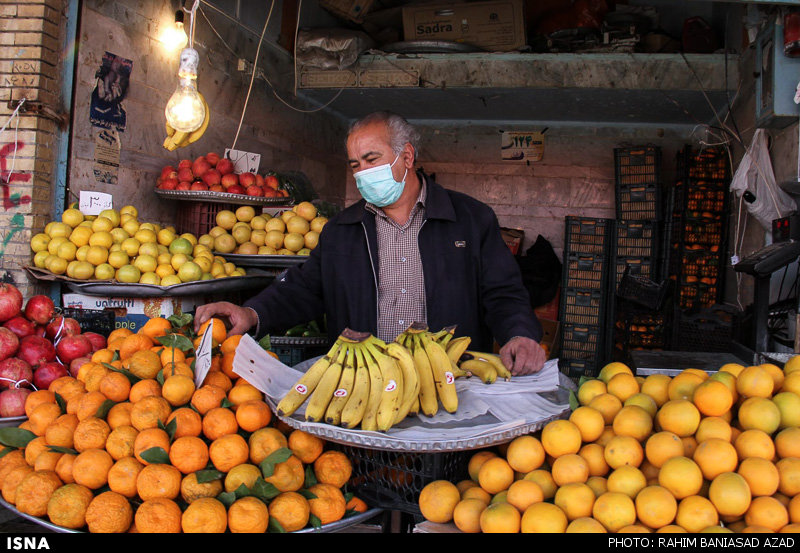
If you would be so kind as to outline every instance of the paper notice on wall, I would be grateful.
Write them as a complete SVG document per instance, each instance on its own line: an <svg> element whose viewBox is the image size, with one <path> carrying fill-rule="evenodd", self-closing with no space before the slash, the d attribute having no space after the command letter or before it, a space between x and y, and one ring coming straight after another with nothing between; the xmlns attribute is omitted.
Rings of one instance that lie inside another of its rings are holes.
<svg viewBox="0 0 800 553"><path fill-rule="evenodd" d="M113 208L113 196L110 194L93 191L80 191L79 198L79 209L86 215L98 215L104 210Z"/></svg>
<svg viewBox="0 0 800 553"><path fill-rule="evenodd" d="M503 131L501 137L501 160L506 161L519 162L542 161L544 150L544 133L540 132L507 132Z"/></svg>
<svg viewBox="0 0 800 553"><path fill-rule="evenodd" d="M94 136L95 146L93 172L94 176L96 182L110 184L114 185L118 183L118 177L120 158L121 142L119 133L115 130L96 127L94 130Z"/></svg>
<svg viewBox="0 0 800 553"><path fill-rule="evenodd" d="M259 168L261 155L256 153L230 149L225 149L224 156L232 161L234 166L234 172L239 174L248 172L251 173L257 173Z"/></svg>

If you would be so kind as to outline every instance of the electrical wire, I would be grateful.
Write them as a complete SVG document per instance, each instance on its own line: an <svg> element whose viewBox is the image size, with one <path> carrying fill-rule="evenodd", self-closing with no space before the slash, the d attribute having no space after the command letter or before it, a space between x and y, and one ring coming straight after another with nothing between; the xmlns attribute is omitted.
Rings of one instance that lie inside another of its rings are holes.
<svg viewBox="0 0 800 553"><path fill-rule="evenodd" d="M8 176L5 180L5 184L9 184L11 177L14 173L15 165L19 143L18 139L19 129L19 120L20 122L19 112L27 99L23 97L19 102L6 123L0 130L0 135L5 131L13 119L15 121L14 142L15 147L14 149L10 168L8 172Z"/></svg>

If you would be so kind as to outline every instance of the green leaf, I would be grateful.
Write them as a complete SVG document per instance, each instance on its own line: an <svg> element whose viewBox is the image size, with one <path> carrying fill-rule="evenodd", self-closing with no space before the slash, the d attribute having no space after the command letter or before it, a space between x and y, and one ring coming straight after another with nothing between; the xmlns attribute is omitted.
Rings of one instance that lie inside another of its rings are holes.
<svg viewBox="0 0 800 553"><path fill-rule="evenodd" d="M237 498L235 492L221 492L216 498L221 502L228 508L235 502Z"/></svg>
<svg viewBox="0 0 800 553"><path fill-rule="evenodd" d="M320 519L315 515L310 513L309 517L309 521L310 525L316 529L317 529L321 528L322 524Z"/></svg>
<svg viewBox="0 0 800 553"><path fill-rule="evenodd" d="M60 394L56 393L54 393L56 402L60 409L62 414L65 414L67 411L67 401Z"/></svg>
<svg viewBox="0 0 800 553"><path fill-rule="evenodd" d="M271 533L286 533L286 532L280 523L273 517L269 517L268 531Z"/></svg>
<svg viewBox="0 0 800 553"><path fill-rule="evenodd" d="M286 461L293 454L290 448L280 448L272 453L259 464L259 468L261 469L263 477L268 478L273 475L274 471L275 465Z"/></svg>
<svg viewBox="0 0 800 553"><path fill-rule="evenodd" d="M163 426L163 428L167 433L171 442L173 441L177 427L177 418L173 418L173 419L169 421L165 426L160 419L158 422L159 426Z"/></svg>
<svg viewBox="0 0 800 553"><path fill-rule="evenodd" d="M24 448L29 442L37 437L34 433L28 430L16 427L6 427L4 428L0 428L0 444L11 447L18 448Z"/></svg>
<svg viewBox="0 0 800 553"><path fill-rule="evenodd" d="M173 328L179 329L189 325L193 322L193 318L192 314L188 313L176 313L166 318L172 324Z"/></svg>
<svg viewBox="0 0 800 553"><path fill-rule="evenodd" d="M281 493L273 484L267 482L262 478L258 478L251 489L252 494L266 503L267 502Z"/></svg>
<svg viewBox="0 0 800 553"><path fill-rule="evenodd" d="M225 473L222 472L215 469L205 469L195 472L196 478L198 483L208 483L217 480L219 480L225 477Z"/></svg>
<svg viewBox="0 0 800 553"><path fill-rule="evenodd" d="M308 488L318 483L315 473L313 469L313 464L308 464L305 468L304 488Z"/></svg>
<svg viewBox="0 0 800 553"><path fill-rule="evenodd" d="M146 450L141 453L141 458L149 463L154 464L169 464L170 462L168 453L164 449L160 447L153 447Z"/></svg>
<svg viewBox="0 0 800 553"><path fill-rule="evenodd" d="M134 384L142 379L126 369L120 368L104 362L103 361L102 365L108 369L112 371L118 372L123 374L127 377L131 384Z"/></svg>
<svg viewBox="0 0 800 553"><path fill-rule="evenodd" d="M163 345L169 347L174 347L185 352L193 349L193 345L192 340L185 336L178 334L169 334L156 338Z"/></svg>
<svg viewBox="0 0 800 553"><path fill-rule="evenodd" d="M318 497L314 493L307 489L302 489L297 492L308 500L315 499Z"/></svg>
<svg viewBox="0 0 800 553"><path fill-rule="evenodd" d="M220 405L221 407L226 408L232 408L236 405L232 402L226 397L222 401Z"/></svg>
<svg viewBox="0 0 800 553"><path fill-rule="evenodd" d="M595 378L589 376L583 375L579 378L578 385L579 387L583 385L586 382L590 380L595 380Z"/></svg>
<svg viewBox="0 0 800 553"><path fill-rule="evenodd" d="M95 417L105 420L106 417L111 408L116 404L113 400L107 399L101 405L97 410L95 414Z"/></svg>
<svg viewBox="0 0 800 553"><path fill-rule="evenodd" d="M113 353L112 360L111 360L112 362L120 360L120 357L119 350L115 349Z"/></svg>
<svg viewBox="0 0 800 553"><path fill-rule="evenodd" d="M77 456L79 452L77 450L70 448L58 446L48 446L48 450L54 452L59 453L76 455Z"/></svg>
<svg viewBox="0 0 800 553"><path fill-rule="evenodd" d="M242 482L234 491L235 497L238 499L244 497L251 496L251 490Z"/></svg>
<svg viewBox="0 0 800 553"><path fill-rule="evenodd" d="M569 403L570 409L574 411L576 409L580 406L580 403L575 392L571 390L569 396Z"/></svg>
<svg viewBox="0 0 800 553"><path fill-rule="evenodd" d="M19 448L9 447L4 447L0 452L0 458L4 457L4 456L13 451L17 450Z"/></svg>

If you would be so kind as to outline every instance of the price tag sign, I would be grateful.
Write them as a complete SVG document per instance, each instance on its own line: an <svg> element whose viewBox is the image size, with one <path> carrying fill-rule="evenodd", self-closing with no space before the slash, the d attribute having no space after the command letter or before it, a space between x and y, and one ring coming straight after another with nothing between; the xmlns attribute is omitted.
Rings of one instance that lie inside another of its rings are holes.
<svg viewBox="0 0 800 553"><path fill-rule="evenodd" d="M113 196L110 194L92 191L80 191L79 200L79 209L86 215L97 215L104 210L113 208Z"/></svg>
<svg viewBox="0 0 800 553"><path fill-rule="evenodd" d="M503 132L501 140L501 157L502 161L518 162L537 161L541 161L543 157L544 147L544 134L541 132Z"/></svg>
<svg viewBox="0 0 800 553"><path fill-rule="evenodd" d="M195 385L199 388L204 381L210 369L212 362L212 350L213 340L210 325L208 331L203 334L200 344L195 353Z"/></svg>
<svg viewBox="0 0 800 553"><path fill-rule="evenodd" d="M239 173L243 173L248 172L256 174L259 168L261 155L260 154L238 150L226 149L224 155L224 156L232 161L234 166L234 172Z"/></svg>

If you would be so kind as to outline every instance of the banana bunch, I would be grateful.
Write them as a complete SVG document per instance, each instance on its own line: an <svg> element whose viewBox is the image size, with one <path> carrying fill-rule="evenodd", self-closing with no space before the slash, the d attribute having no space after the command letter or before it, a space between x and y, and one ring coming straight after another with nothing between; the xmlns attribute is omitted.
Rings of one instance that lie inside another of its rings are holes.
<svg viewBox="0 0 800 553"><path fill-rule="evenodd" d="M203 122L199 128L191 132L186 132L178 131L171 126L169 122L165 122L166 137L162 146L169 151L173 151L178 148L186 146L193 143L202 137L208 127L210 120L210 108L202 94L198 93L202 101L205 108L205 116Z"/></svg>

